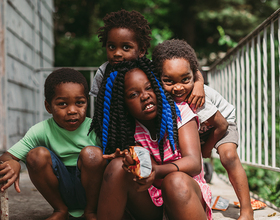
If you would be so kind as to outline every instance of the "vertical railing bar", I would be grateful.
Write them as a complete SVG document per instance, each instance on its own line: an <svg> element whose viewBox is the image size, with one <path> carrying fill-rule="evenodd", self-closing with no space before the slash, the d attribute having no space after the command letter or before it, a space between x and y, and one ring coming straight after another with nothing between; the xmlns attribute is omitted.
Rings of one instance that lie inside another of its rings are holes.
<svg viewBox="0 0 280 220"><path fill-rule="evenodd" d="M232 105L237 106L236 103L236 76L235 65L236 57L233 57L232 68L232 82L233 80L232 88L233 94L232 92L233 97L232 98L232 103L230 104L234 104Z"/></svg>
<svg viewBox="0 0 280 220"><path fill-rule="evenodd" d="M44 95L43 93L43 89L40 89L39 92L39 104L40 102L39 111L39 121L43 121L43 117L44 107L43 103L44 103L43 99ZM43 87L44 85L44 72L40 70L39 73L40 74L39 77L39 83L40 88L45 88Z"/></svg>
<svg viewBox="0 0 280 220"><path fill-rule="evenodd" d="M255 131L256 133L255 127L256 129L255 111L255 54L254 49L255 39L253 38L251 42L251 113L252 111L251 118L252 129L251 132L251 140L252 158L252 163L255 164L256 162L256 152L255 143L256 138Z"/></svg>
<svg viewBox="0 0 280 220"><path fill-rule="evenodd" d="M90 117L93 118L94 112L94 97L92 96L90 96ZM90 87L92 85L94 76L94 72L92 69L90 72Z"/></svg>
<svg viewBox="0 0 280 220"><path fill-rule="evenodd" d="M229 99L228 92L228 64L226 64L225 69L224 75L225 81L224 86L225 84L224 88L224 92L225 96L224 96L227 101Z"/></svg>
<svg viewBox="0 0 280 220"><path fill-rule="evenodd" d="M247 43L246 46L246 54L245 52L246 60L246 162L250 162L250 155L251 157L250 150L250 138L251 140L250 129L251 124L250 121L250 71L249 54L249 43Z"/></svg>
<svg viewBox="0 0 280 220"><path fill-rule="evenodd" d="M261 90L262 86L261 75L261 49L260 32L257 37L257 63L258 81L258 120L258 164L261 165L262 163L262 101L261 103L262 95Z"/></svg>
<svg viewBox="0 0 280 220"><path fill-rule="evenodd" d="M271 21L270 32L270 42L271 48L270 46L271 52L271 90L272 98L271 96L272 106L271 114L272 118L271 123L272 121L272 128L271 126L272 131L271 138L272 156L271 154L272 160L272 167L274 167L276 166L276 162L275 158L276 154L275 141L275 118L276 120L275 113L275 64L274 39L274 23L275 22Z"/></svg>
<svg viewBox="0 0 280 220"><path fill-rule="evenodd" d="M240 133L241 131L241 122L240 115L241 117L240 110L240 59L239 61L240 57L240 51L238 51L237 54L236 64L237 80L236 78L237 84L237 96L236 94L237 102L237 106L236 104L237 110L237 125L238 129L239 137L241 137ZM237 149L238 150L238 154L241 160L241 151L239 146Z"/></svg>
<svg viewBox="0 0 280 220"><path fill-rule="evenodd" d="M231 67L232 63L232 59L228 66L229 75L228 78L228 99L229 103L233 104L232 103L232 93L233 95L232 88L232 82L233 84L232 75L232 71Z"/></svg>
<svg viewBox="0 0 280 220"><path fill-rule="evenodd" d="M265 165L268 166L268 105L267 88L268 90L267 81L267 27L264 28L263 37L263 85L263 91L264 99L263 97L264 119L264 143L265 161Z"/></svg>
<svg viewBox="0 0 280 220"><path fill-rule="evenodd" d="M245 131L246 133L245 127L246 129L245 122L245 73L244 56L244 46L242 47L241 60L241 118L241 124L242 124L241 128L242 132L241 133L242 135L240 136L241 144L242 155L241 156L242 160L245 161L245 137L246 139Z"/></svg>
<svg viewBox="0 0 280 220"><path fill-rule="evenodd" d="M224 78L225 74L225 71L224 66L221 70L221 81L222 89L221 94L224 98L225 96L224 92L225 84L224 86L225 82L225 76Z"/></svg>
<svg viewBox="0 0 280 220"><path fill-rule="evenodd" d="M219 68L218 73L218 80L219 84L217 85L218 90L219 88L219 93L222 93L221 86L218 86L221 85L221 71Z"/></svg>
<svg viewBox="0 0 280 220"><path fill-rule="evenodd" d="M280 89L280 73L279 75L280 71L280 17L278 17L278 59L279 57L278 64L279 62L278 70L279 78L278 89ZM278 142L279 140L278 146L280 149L280 138L279 138ZM279 115L278 115L280 118L280 106L279 109L279 113L278 111ZM280 102L280 94L279 96L279 104ZM279 126L280 128L280 124L279 122Z"/></svg>

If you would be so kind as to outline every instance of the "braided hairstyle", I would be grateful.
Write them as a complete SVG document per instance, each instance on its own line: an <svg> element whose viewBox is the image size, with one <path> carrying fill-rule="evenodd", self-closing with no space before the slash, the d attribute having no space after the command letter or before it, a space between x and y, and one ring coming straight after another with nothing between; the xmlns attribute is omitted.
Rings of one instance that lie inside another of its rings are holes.
<svg viewBox="0 0 280 220"><path fill-rule="evenodd" d="M142 48L146 50L146 54L148 54L147 50L150 46L151 36L151 32L148 21L145 19L143 15L138 12L134 10L130 12L123 9L122 10L108 14L103 18L104 24L104 26L100 27L97 32L99 38L102 43L102 46L105 47L107 42L108 34L109 31L114 28L125 28L130 30L134 32L139 48Z"/></svg>
<svg viewBox="0 0 280 220"><path fill-rule="evenodd" d="M152 63L148 58L143 57L133 61L124 61L114 67L114 71L104 77L102 83L97 99L94 115L89 132L90 132L94 129L98 137L102 140L103 152L107 154L114 153L116 148L120 148L121 150L128 149L129 146L135 145L134 135L135 131L135 120L128 112L124 99L124 84L125 74L130 71L137 68L142 70L147 75L157 99L157 105L158 112L156 120L158 125L156 129L159 140L159 149L162 162L164 157L163 144L163 137L166 132L168 132L168 139L174 153L176 144L178 147L178 140L177 117L180 113L170 95L162 89L161 82L157 79L152 71Z"/></svg>
<svg viewBox="0 0 280 220"><path fill-rule="evenodd" d="M179 58L183 58L189 62L190 63L190 67L194 74L198 69L198 63L195 51L194 50L186 41L182 40L174 39L170 39L172 40L167 40L162 43L158 44L154 49L152 55L152 59L154 63L155 69L158 74L162 75L162 70L164 61Z"/></svg>

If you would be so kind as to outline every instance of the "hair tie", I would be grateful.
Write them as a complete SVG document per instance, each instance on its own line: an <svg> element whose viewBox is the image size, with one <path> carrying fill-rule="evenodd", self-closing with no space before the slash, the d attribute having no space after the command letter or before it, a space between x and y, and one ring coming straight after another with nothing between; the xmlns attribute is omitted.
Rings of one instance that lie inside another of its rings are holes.
<svg viewBox="0 0 280 220"><path fill-rule="evenodd" d="M178 165L173 162L169 163L172 164L176 166L177 170L178 172L179 170L179 169Z"/></svg>

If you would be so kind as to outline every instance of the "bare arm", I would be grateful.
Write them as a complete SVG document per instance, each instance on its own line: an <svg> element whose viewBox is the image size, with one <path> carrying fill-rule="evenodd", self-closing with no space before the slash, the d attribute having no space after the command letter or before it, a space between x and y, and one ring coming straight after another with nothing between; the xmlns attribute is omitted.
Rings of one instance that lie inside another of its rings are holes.
<svg viewBox="0 0 280 220"><path fill-rule="evenodd" d="M184 172L192 176L198 175L201 171L201 150L197 124L196 120L193 117L193 119L178 129L178 133L180 150L181 150L182 158L173 162L178 166L180 171ZM153 167L156 172L156 179L162 179L171 172L177 171L177 167L173 164L169 163L171 164L159 165L153 164Z"/></svg>
<svg viewBox="0 0 280 220"><path fill-rule="evenodd" d="M202 147L202 154L204 158L207 158L211 156L211 152L216 143L223 137L227 130L228 124L227 120L225 119L219 111L217 111L214 115L207 120L214 128L212 130L208 138L205 143Z"/></svg>
<svg viewBox="0 0 280 220"><path fill-rule="evenodd" d="M194 74L194 87L189 97L188 98L187 102L190 106L195 108L196 109L200 107L202 107L205 102L204 82L203 76L199 70L197 70Z"/></svg>
<svg viewBox="0 0 280 220"><path fill-rule="evenodd" d="M2 188L1 186L1 191L3 191L9 187L14 183L15 190L18 192L20 192L19 183L19 177L21 166L19 162L19 159L7 152L6 152L0 157L0 161L2 161L2 164L0 164L0 176L2 176L2 178L0 178L0 184L3 184Z"/></svg>

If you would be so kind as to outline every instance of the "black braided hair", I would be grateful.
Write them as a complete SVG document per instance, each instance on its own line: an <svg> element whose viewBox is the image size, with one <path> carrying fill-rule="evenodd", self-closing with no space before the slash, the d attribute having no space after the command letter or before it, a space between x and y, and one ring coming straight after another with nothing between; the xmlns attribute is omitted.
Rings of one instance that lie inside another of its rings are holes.
<svg viewBox="0 0 280 220"><path fill-rule="evenodd" d="M145 19L143 15L138 12L134 10L130 12L123 9L122 10L108 14L103 18L104 24L105 25L99 28L97 33L100 40L101 43L102 41L102 46L105 47L107 42L108 34L109 31L114 28L126 28L134 32L136 37L136 40L138 44L139 48L142 48L146 50L146 54L148 54L147 50L150 46L151 36L151 32L148 21Z"/></svg>
<svg viewBox="0 0 280 220"><path fill-rule="evenodd" d="M135 130L135 120L129 113L125 106L124 95L124 82L125 74L131 70L137 68L141 69L147 76L150 82L154 92L156 94L158 106L157 126L156 131L159 138L160 134L162 123L168 116L163 114L163 100L162 95L163 90L159 87L160 83L155 77L154 73L151 70L151 61L144 57L143 57L134 61L125 61L119 64L114 67L115 72L113 72L109 75L104 76L100 90L100 91L97 97L96 106L93 118L89 132L90 132L94 129L98 137L102 140L104 140L103 145L106 145L104 153L109 154L115 152L116 147L122 150L126 149L130 146L135 144L134 136ZM172 119L171 118L172 134L172 138L177 145L178 141L177 118L174 102L169 94L165 93L166 99L170 106ZM164 157L163 142L161 139L159 145L159 149L162 162ZM110 105L108 108L108 96ZM170 122L165 122L166 124L170 124ZM104 111L106 116L104 118ZM112 80L113 84L110 83Z"/></svg>

